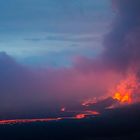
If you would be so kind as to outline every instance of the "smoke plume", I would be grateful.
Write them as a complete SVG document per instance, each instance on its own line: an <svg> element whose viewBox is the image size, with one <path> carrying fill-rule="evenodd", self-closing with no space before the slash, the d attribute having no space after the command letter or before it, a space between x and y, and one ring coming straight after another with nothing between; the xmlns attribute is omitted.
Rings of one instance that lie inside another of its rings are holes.
<svg viewBox="0 0 140 140"><path fill-rule="evenodd" d="M112 68L115 68L116 70L123 71L123 72L128 70L129 69L139 69L140 51L140 14L139 16L140 10L140 1L138 0L114 0L113 3L116 10L116 20L113 25L112 30L108 35L105 40L105 49L103 53L103 59L104 57L106 63Z"/></svg>

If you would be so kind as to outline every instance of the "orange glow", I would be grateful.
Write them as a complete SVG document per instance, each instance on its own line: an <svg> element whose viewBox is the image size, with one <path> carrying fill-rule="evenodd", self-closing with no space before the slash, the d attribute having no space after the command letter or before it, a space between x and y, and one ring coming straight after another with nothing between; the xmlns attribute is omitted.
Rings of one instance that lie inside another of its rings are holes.
<svg viewBox="0 0 140 140"><path fill-rule="evenodd" d="M121 94L119 93L115 93L114 97L113 98L120 101L121 99Z"/></svg>
<svg viewBox="0 0 140 140"><path fill-rule="evenodd" d="M76 114L76 119L82 119L86 117L86 115L84 114L78 114L77 116Z"/></svg>
<svg viewBox="0 0 140 140"><path fill-rule="evenodd" d="M100 112L94 111L86 111L87 113L87 115L100 115Z"/></svg>
<svg viewBox="0 0 140 140"><path fill-rule="evenodd" d="M119 94L121 93L116 93L113 98L121 102L122 103L128 102L126 103L131 103L132 100L130 95L127 94L123 95Z"/></svg>
<svg viewBox="0 0 140 140"><path fill-rule="evenodd" d="M86 111L82 113L75 116L77 117L74 118L78 119L82 119L85 118L90 115L100 115L100 113L96 111Z"/></svg>
<svg viewBox="0 0 140 140"><path fill-rule="evenodd" d="M113 95L113 99L115 99L119 101L121 103L127 103L129 104L133 102L134 101L133 96L133 95L138 88L139 85L135 74L128 74L125 80L122 80L117 86L114 90L111 91L116 94Z"/></svg>
<svg viewBox="0 0 140 140"><path fill-rule="evenodd" d="M41 122L42 122L57 121L65 119L81 119L85 118L90 115L99 115L100 113L96 111L86 111L82 112L73 117L65 117L51 118L37 119L22 119L8 120L0 120L0 125L2 125L9 124L7 125L11 124L9 125L13 124L26 123Z"/></svg>
<svg viewBox="0 0 140 140"><path fill-rule="evenodd" d="M9 120L0 120L0 125L5 124L12 124L23 123L27 123L38 122L42 122L55 121L61 120L63 118L48 118L44 119L23 119Z"/></svg>

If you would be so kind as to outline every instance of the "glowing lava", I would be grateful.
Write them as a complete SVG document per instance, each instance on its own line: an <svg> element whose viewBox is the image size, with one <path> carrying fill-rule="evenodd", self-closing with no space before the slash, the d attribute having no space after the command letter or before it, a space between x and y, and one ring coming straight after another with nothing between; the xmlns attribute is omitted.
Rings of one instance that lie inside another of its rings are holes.
<svg viewBox="0 0 140 140"><path fill-rule="evenodd" d="M95 115L100 115L100 113L96 111L85 111L85 112L78 114L74 117L77 119L81 119L85 118L90 115L97 116Z"/></svg>
<svg viewBox="0 0 140 140"><path fill-rule="evenodd" d="M119 102L123 103L128 102L126 103L131 103L132 101L131 95L129 95L126 93L125 95L121 95L121 93L116 93L113 98L114 99L118 100Z"/></svg>
<svg viewBox="0 0 140 140"><path fill-rule="evenodd" d="M44 119L23 119L9 120L0 120L0 125L3 124L11 124L24 123L29 123L38 122L42 122L55 121L61 120L63 118L48 118Z"/></svg>
<svg viewBox="0 0 140 140"><path fill-rule="evenodd" d="M82 119L86 117L86 114L78 114L78 116L77 114L75 118L78 119Z"/></svg>
<svg viewBox="0 0 140 140"><path fill-rule="evenodd" d="M131 102L135 99L133 99L133 95L136 91L138 88L139 84L135 75L136 74L128 74L127 78L126 79L121 81L114 90L111 91L116 94L113 95L113 99L115 99L119 101L121 103L129 103L127 104L133 103Z"/></svg>

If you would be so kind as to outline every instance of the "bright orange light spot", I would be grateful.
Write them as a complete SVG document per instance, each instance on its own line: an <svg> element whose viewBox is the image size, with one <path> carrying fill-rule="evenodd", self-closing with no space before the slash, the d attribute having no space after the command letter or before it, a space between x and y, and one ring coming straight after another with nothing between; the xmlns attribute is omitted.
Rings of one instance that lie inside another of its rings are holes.
<svg viewBox="0 0 140 140"><path fill-rule="evenodd" d="M116 93L113 98L121 102L122 103L126 103L124 102L129 103L131 103L131 99L132 100L130 95L127 94L123 95L119 94L121 93Z"/></svg>
<svg viewBox="0 0 140 140"><path fill-rule="evenodd" d="M129 73L124 80L120 81L120 82L111 92L116 94L113 95L113 99L115 99L119 101L121 103L129 103L129 104L134 102L133 94L136 93L137 90L138 92L139 84L136 74L135 76L135 73Z"/></svg>
<svg viewBox="0 0 140 140"><path fill-rule="evenodd" d="M77 116L76 114L76 119L81 119L86 117L86 115L84 114L78 114Z"/></svg>
<svg viewBox="0 0 140 140"><path fill-rule="evenodd" d="M78 119L82 119L88 117L86 116L95 115L99 115L100 113L96 111L86 111L82 113L75 116L77 117L74 118Z"/></svg>
<svg viewBox="0 0 140 140"><path fill-rule="evenodd" d="M96 111L89 111L90 114L95 115L100 115L100 113Z"/></svg>
<svg viewBox="0 0 140 140"><path fill-rule="evenodd" d="M130 104L131 100L131 96L130 98L129 95L125 95L124 97L123 95L122 102L129 102Z"/></svg>
<svg viewBox="0 0 140 140"><path fill-rule="evenodd" d="M120 93L116 93L113 98L120 101L121 99L121 94Z"/></svg>

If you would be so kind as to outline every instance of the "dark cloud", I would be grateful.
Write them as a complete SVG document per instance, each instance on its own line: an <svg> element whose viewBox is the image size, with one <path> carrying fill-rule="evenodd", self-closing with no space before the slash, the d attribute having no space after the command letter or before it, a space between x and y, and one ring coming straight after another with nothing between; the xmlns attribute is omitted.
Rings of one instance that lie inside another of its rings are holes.
<svg viewBox="0 0 140 140"><path fill-rule="evenodd" d="M1 104L0 108L5 110L8 109L13 108L13 106L17 106L17 108L20 108L20 104L22 106L24 103L25 105L25 94L28 98L28 94L26 94L27 91L33 93L31 92L33 89L33 83L34 85L32 74L27 68L25 68L17 63L14 59L7 55L7 54L3 52L1 53L0 54L0 98Z"/></svg>
<svg viewBox="0 0 140 140"><path fill-rule="evenodd" d="M140 10L140 1L138 0L117 0L113 2L115 2L115 5L117 9L117 15L116 20L113 26L113 28L109 35L107 36L105 41L106 45L105 50L103 54L103 58L105 59L107 64L112 66L120 70L125 70L135 63L139 63L140 56L139 58L140 50L140 46L139 48L140 42L139 40L140 36L140 14L139 16Z"/></svg>

